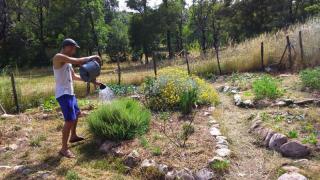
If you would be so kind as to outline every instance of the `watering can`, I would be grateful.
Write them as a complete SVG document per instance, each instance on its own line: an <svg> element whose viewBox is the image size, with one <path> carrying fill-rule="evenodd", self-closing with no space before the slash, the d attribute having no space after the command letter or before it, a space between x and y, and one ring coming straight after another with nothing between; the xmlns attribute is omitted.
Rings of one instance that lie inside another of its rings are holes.
<svg viewBox="0 0 320 180"><path fill-rule="evenodd" d="M94 82L96 78L100 75L101 67L99 63L98 63L96 58L91 58L84 64L80 66L80 75L81 79L85 81L86 82Z"/></svg>

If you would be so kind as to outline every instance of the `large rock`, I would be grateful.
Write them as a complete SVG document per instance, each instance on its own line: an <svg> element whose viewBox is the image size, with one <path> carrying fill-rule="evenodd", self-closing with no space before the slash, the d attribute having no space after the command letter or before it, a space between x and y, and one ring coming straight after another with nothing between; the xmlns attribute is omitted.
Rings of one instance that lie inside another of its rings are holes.
<svg viewBox="0 0 320 180"><path fill-rule="evenodd" d="M215 127L211 127L210 130L210 134L213 136L220 136L221 134L220 130L219 129Z"/></svg>
<svg viewBox="0 0 320 180"><path fill-rule="evenodd" d="M279 180L306 180L308 179L304 176L296 172L289 172L287 173L286 173L282 175L277 179Z"/></svg>
<svg viewBox="0 0 320 180"><path fill-rule="evenodd" d="M288 141L287 137L284 135L279 133L275 133L271 138L269 144L269 148L270 148L279 152L280 152L280 147Z"/></svg>
<svg viewBox="0 0 320 180"><path fill-rule="evenodd" d="M141 163L141 168L156 167L157 167L157 163L153 160L146 159L142 161L144 162Z"/></svg>
<svg viewBox="0 0 320 180"><path fill-rule="evenodd" d="M189 169L185 168L181 170L176 173L176 178L180 180L193 180L195 179L192 174L192 173Z"/></svg>
<svg viewBox="0 0 320 180"><path fill-rule="evenodd" d="M222 149L217 149L216 152L218 156L223 157L229 156L231 153L231 151L229 149L225 148L220 148Z"/></svg>
<svg viewBox="0 0 320 180"><path fill-rule="evenodd" d="M213 171L207 168L204 168L200 170L195 174L195 179L198 180L208 180L213 179L214 175L214 173L212 172Z"/></svg>
<svg viewBox="0 0 320 180"><path fill-rule="evenodd" d="M235 94L234 97L234 101L236 106L240 106L242 102L241 96L239 94Z"/></svg>
<svg viewBox="0 0 320 180"><path fill-rule="evenodd" d="M270 140L275 133L274 131L270 130L267 134L267 135L264 140L263 143L266 147L269 147L269 144Z"/></svg>
<svg viewBox="0 0 320 180"><path fill-rule="evenodd" d="M125 165L131 168L132 168L138 165L139 162L141 161L139 153L135 150L133 150L129 155L125 157L124 162Z"/></svg>
<svg viewBox="0 0 320 180"><path fill-rule="evenodd" d="M284 144L280 147L280 151L283 156L288 157L300 158L308 156L310 153L310 149L309 147L304 145L297 141L291 141Z"/></svg>

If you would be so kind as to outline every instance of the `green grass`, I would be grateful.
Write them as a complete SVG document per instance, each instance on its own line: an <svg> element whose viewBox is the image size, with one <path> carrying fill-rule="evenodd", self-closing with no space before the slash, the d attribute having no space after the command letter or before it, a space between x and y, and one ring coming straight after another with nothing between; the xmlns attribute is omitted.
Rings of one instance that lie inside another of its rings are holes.
<svg viewBox="0 0 320 180"><path fill-rule="evenodd" d="M287 135L289 138L293 139L294 138L298 138L298 132L296 130L292 130L288 132Z"/></svg>
<svg viewBox="0 0 320 180"><path fill-rule="evenodd" d="M142 147L147 148L149 147L149 143L147 139L143 136L142 136L140 137L139 138L139 142Z"/></svg>
<svg viewBox="0 0 320 180"><path fill-rule="evenodd" d="M315 89L320 90L320 67L318 67L314 69L308 69L301 71L299 75L300 75L300 79L301 79L304 86L309 87L313 89Z"/></svg>
<svg viewBox="0 0 320 180"><path fill-rule="evenodd" d="M197 100L197 91L196 89L192 89L192 90L184 92L182 94L180 98L179 106L182 113L182 114L186 115L191 113L194 105L195 105L195 104Z"/></svg>
<svg viewBox="0 0 320 180"><path fill-rule="evenodd" d="M132 139L137 136L144 134L148 130L150 121L151 115L150 111L141 105L137 101L130 99L119 99L113 101L109 104L100 105L97 110L91 113L87 119L88 124L90 132L97 138L114 140L125 140Z"/></svg>
<svg viewBox="0 0 320 180"><path fill-rule="evenodd" d="M46 140L46 136L42 135L37 135L39 136L36 136L30 140L30 146L35 147L41 147L41 142Z"/></svg>
<svg viewBox="0 0 320 180"><path fill-rule="evenodd" d="M230 162L227 160L216 160L211 163L210 164L210 168L215 171L219 173L223 173L227 171L230 165Z"/></svg>
<svg viewBox="0 0 320 180"><path fill-rule="evenodd" d="M80 180L81 179L77 172L73 171L74 170L69 170L66 175L65 178L66 176L66 180Z"/></svg>
<svg viewBox="0 0 320 180"><path fill-rule="evenodd" d="M317 141L317 137L315 133L310 133L309 135L302 140L302 143L306 144L307 143L311 144L316 145L318 140Z"/></svg>
<svg viewBox="0 0 320 180"><path fill-rule="evenodd" d="M153 147L152 150L152 155L157 156L161 155L162 153L162 151L160 147L156 146L157 147Z"/></svg>
<svg viewBox="0 0 320 180"><path fill-rule="evenodd" d="M265 98L271 99L275 99L282 96L283 94L283 90L280 89L278 83L278 81L270 76L266 75L263 75L263 76L255 80L252 85L254 94L256 99L267 99Z"/></svg>

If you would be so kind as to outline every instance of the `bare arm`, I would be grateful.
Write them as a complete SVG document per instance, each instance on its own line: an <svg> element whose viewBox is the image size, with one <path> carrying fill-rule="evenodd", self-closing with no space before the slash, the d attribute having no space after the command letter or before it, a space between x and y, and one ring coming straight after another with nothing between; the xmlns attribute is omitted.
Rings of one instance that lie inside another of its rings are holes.
<svg viewBox="0 0 320 180"><path fill-rule="evenodd" d="M83 81L79 75L74 72L73 67L71 72L72 74L72 79L76 81Z"/></svg>
<svg viewBox="0 0 320 180"><path fill-rule="evenodd" d="M98 58L100 61L100 57L96 55L92 56L77 58L67 56L63 54L60 53L58 54L54 57L54 61L56 61L58 63L70 63L75 65L79 65L83 64L88 60L91 58Z"/></svg>

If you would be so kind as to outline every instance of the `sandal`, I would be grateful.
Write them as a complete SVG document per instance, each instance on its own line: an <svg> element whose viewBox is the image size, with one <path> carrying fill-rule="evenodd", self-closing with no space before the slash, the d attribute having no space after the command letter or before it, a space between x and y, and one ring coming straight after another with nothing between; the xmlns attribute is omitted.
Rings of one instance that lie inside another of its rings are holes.
<svg viewBox="0 0 320 180"><path fill-rule="evenodd" d="M60 155L65 157L68 158L75 158L75 156L70 150L64 151L64 152L60 150L59 153Z"/></svg>
<svg viewBox="0 0 320 180"><path fill-rule="evenodd" d="M68 142L73 143L79 142L84 140L85 139L81 137L77 137L73 139L68 140L70 141Z"/></svg>

